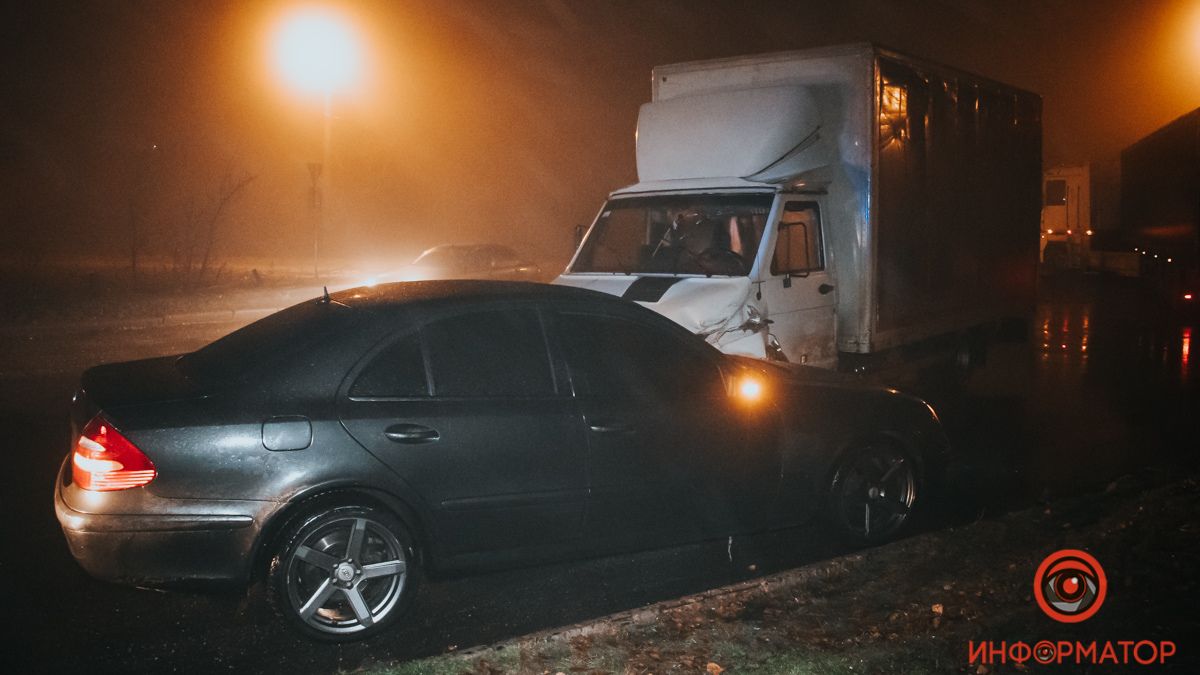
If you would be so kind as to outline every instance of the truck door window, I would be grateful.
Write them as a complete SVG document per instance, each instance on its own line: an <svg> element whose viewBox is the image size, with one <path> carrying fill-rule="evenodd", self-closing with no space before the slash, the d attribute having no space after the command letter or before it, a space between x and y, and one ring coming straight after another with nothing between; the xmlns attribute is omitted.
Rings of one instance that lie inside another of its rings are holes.
<svg viewBox="0 0 1200 675"><path fill-rule="evenodd" d="M1046 206L1057 205L1065 205L1067 200L1067 189L1065 180L1057 179L1045 181L1045 199L1044 203Z"/></svg>
<svg viewBox="0 0 1200 675"><path fill-rule="evenodd" d="M818 206L811 202L788 202L785 206L779 225L775 251L772 261L771 270L773 275L802 274L825 269Z"/></svg>

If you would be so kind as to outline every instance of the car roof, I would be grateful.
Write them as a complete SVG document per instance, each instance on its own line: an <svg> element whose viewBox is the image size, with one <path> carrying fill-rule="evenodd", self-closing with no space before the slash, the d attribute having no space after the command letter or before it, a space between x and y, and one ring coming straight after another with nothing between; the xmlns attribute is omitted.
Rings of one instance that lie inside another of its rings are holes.
<svg viewBox="0 0 1200 675"><path fill-rule="evenodd" d="M350 308L377 314L403 313L405 309L431 305L460 307L477 303L538 301L562 305L576 305L570 309L588 309L658 327L704 343L705 339L692 333L670 319L637 303L605 293L581 288L532 282L484 280L432 280L425 281L398 282L348 289L330 295L332 301Z"/></svg>
<svg viewBox="0 0 1200 675"><path fill-rule="evenodd" d="M607 294L573 287L527 282L479 280L437 280L429 281L396 282L368 287L357 287L331 294L331 300L349 307L373 310L395 309L403 306L443 301L457 302L507 300L580 301L629 310L632 304Z"/></svg>

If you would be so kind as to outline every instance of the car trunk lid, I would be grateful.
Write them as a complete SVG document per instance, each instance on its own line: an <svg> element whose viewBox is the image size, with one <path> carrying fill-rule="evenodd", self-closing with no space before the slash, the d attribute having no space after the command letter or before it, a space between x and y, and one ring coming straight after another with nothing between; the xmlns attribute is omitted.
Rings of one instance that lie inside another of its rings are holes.
<svg viewBox="0 0 1200 675"><path fill-rule="evenodd" d="M85 371L82 378L82 395L77 395L78 403L88 403L100 409L110 410L124 406L155 402L190 399L202 396L204 392L194 381L186 377L175 364L179 356L170 356L97 366Z"/></svg>

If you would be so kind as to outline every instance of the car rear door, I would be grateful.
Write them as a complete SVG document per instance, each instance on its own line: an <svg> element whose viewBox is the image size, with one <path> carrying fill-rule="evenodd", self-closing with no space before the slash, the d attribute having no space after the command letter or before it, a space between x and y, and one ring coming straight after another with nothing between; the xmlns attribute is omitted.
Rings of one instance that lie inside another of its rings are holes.
<svg viewBox="0 0 1200 675"><path fill-rule="evenodd" d="M342 400L342 420L351 435L392 470L410 493L416 493L432 513L439 540L449 555L556 546L579 538L586 488L583 430L560 367L555 367L548 349L540 312L533 305L485 307L427 315L420 327L397 336L370 356L345 388Z"/></svg>

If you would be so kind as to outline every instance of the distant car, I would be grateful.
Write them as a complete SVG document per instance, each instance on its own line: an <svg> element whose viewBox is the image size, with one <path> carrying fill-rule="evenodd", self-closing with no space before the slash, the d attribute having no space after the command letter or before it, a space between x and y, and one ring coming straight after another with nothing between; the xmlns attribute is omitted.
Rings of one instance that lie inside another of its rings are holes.
<svg viewBox="0 0 1200 675"><path fill-rule="evenodd" d="M465 279L511 281L546 281L539 265L521 256L510 247L497 244L472 244L468 245L439 245L424 251L409 267L390 273L378 275L370 280L370 285L399 281L419 281Z"/></svg>
<svg viewBox="0 0 1200 675"><path fill-rule="evenodd" d="M72 407L75 442L55 483L56 512L74 558L95 578L143 586L199 581L248 582L265 575L272 603L291 624L313 638L342 641L372 635L401 618L423 573L444 573L668 545L795 525L823 511L840 534L862 545L883 542L902 530L947 446L935 413L924 401L894 391L847 385L806 371L723 354L676 324L638 305L592 291L536 284L459 281L406 283L353 289L284 309L190 354L94 367L85 373Z"/></svg>

